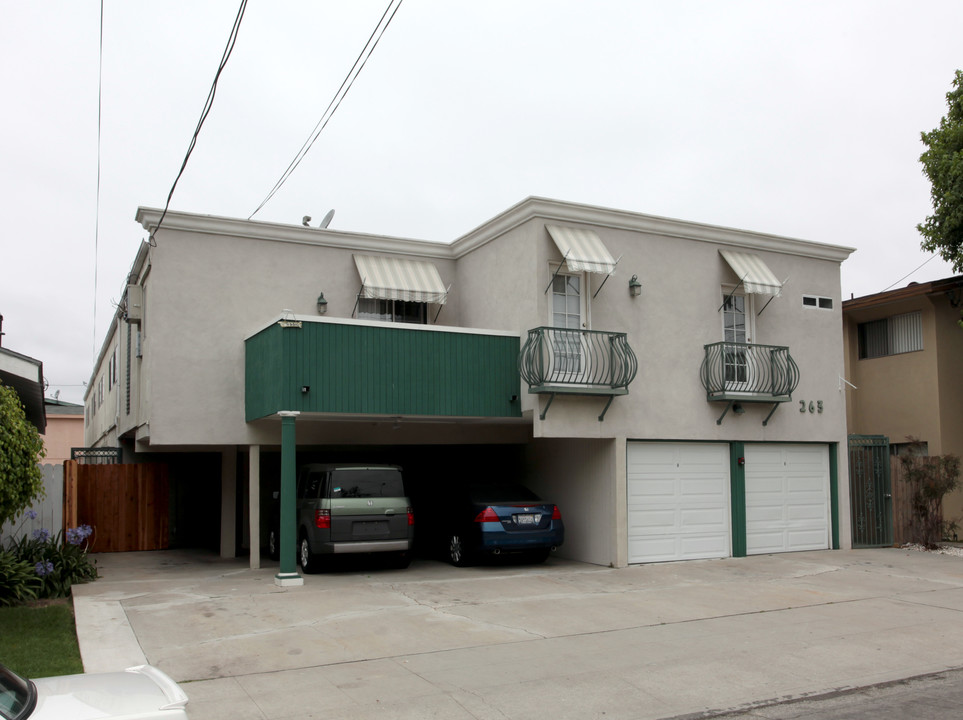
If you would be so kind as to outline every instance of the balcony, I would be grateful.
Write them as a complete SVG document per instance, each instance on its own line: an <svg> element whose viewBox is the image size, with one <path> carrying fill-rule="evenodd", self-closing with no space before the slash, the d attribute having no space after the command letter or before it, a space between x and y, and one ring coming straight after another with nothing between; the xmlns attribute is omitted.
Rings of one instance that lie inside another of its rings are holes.
<svg viewBox="0 0 963 720"><path fill-rule="evenodd" d="M521 377L529 386L529 392L550 394L549 402L540 415L543 420L556 394L609 396L609 402L598 419L602 420L614 396L627 394L629 385L635 377L638 369L638 361L627 341L626 334L596 331L547 327L531 329L518 357L518 366Z"/></svg>
<svg viewBox="0 0 963 720"><path fill-rule="evenodd" d="M704 346L705 354L701 369L701 379L707 393L707 402L721 401L728 402L726 410L716 423L720 424L728 411L737 403L751 402L774 403L773 409L762 424L766 425L779 403L790 401L800 378L799 368L790 355L788 347L739 343L720 342Z"/></svg>

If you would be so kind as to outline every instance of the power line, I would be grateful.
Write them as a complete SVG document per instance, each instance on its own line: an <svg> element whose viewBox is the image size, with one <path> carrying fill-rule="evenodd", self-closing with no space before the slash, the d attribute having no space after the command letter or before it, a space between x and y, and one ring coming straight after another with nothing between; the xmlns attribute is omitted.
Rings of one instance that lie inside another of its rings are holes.
<svg viewBox="0 0 963 720"><path fill-rule="evenodd" d="M326 126L355 81L400 7L404 0L390 0L386 9L348 73L306 141L271 190L247 219L251 220L273 197L298 166Z"/></svg>
<svg viewBox="0 0 963 720"><path fill-rule="evenodd" d="M920 265L909 273L892 284L880 292L885 292L889 290L902 282L911 276L931 261L938 255L934 254Z"/></svg>
<svg viewBox="0 0 963 720"><path fill-rule="evenodd" d="M102 127L103 43L103 30L104 2L100 0L99 50L98 81L97 147L96 182L94 255L93 300L92 356L95 362L97 354L97 301L98 279L99 249L100 188L101 182L101 147Z"/></svg>
<svg viewBox="0 0 963 720"><path fill-rule="evenodd" d="M154 238L166 215L176 186L184 171L195 146L201 129L212 107L219 78L234 48L239 30L246 8L247 0L241 0L238 12L232 27L230 35L201 114L182 164L169 192L165 206L156 226L150 235L149 241L152 246L156 246Z"/></svg>

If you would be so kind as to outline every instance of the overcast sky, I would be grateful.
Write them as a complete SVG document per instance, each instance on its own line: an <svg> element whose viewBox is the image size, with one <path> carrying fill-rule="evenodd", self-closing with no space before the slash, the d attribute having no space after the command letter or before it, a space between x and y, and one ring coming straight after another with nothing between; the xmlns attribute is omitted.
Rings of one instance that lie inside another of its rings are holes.
<svg viewBox="0 0 963 720"><path fill-rule="evenodd" d="M536 195L858 248L841 270L844 299L954 274L938 257L904 280L926 260L915 227L930 211L929 186L919 166L920 132L938 126L955 70L963 67L963 3L956 0L790 2L742 1L406 0L337 113L289 181L254 219L292 223L336 209L331 228L449 242L526 197ZM99 3L89 0L46 2L0 1L0 65L5 110L0 115L0 172L3 232L0 281L3 346L43 361L50 394L79 403L144 230L133 220L138 206L163 207L201 112L239 6L235 0L105 0L99 206L97 202ZM389 0L251 0L209 116L171 205L174 210L245 218L253 213L311 132L387 7Z"/></svg>

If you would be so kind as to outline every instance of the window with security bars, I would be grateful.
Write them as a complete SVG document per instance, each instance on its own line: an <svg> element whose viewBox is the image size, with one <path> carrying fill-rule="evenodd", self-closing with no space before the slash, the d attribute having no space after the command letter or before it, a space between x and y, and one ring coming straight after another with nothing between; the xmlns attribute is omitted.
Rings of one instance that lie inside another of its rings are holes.
<svg viewBox="0 0 963 720"><path fill-rule="evenodd" d="M859 324L858 329L858 359L870 359L923 350L921 313L916 311Z"/></svg>

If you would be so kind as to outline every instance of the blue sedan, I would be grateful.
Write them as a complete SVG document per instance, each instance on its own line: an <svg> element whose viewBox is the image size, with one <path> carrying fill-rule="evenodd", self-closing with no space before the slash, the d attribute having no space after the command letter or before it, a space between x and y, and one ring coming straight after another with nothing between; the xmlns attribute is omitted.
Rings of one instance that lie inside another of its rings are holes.
<svg viewBox="0 0 963 720"><path fill-rule="evenodd" d="M564 540L564 527L559 509L555 504L544 501L527 488L517 484L498 483L494 484L470 484L458 491L446 511L444 542L447 558L455 566L465 566L487 556L506 554L519 555L534 562L543 562L555 548L561 546Z"/></svg>

